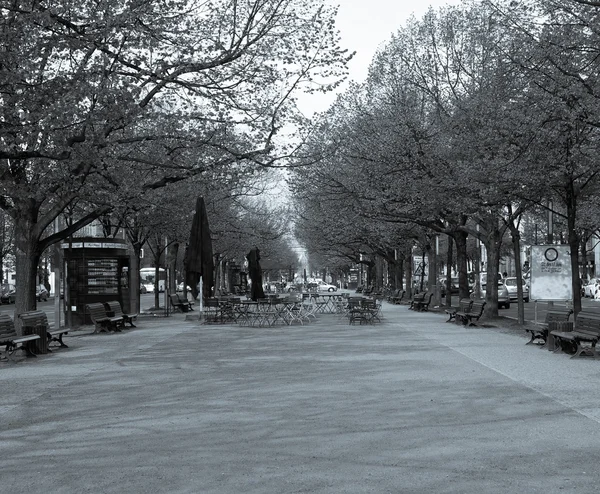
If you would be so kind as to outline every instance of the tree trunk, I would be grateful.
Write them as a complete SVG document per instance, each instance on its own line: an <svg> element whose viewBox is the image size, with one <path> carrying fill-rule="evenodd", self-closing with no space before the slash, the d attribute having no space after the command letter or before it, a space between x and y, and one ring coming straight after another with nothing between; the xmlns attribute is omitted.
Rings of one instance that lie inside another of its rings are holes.
<svg viewBox="0 0 600 494"><path fill-rule="evenodd" d="M176 274L177 260L179 252L179 242L173 242L169 247L169 260L168 258L169 276L166 282L166 286L170 293L175 293L177 288L176 285Z"/></svg>
<svg viewBox="0 0 600 494"><path fill-rule="evenodd" d="M434 290L435 280L435 269L433 268L435 260L434 259L434 250L430 242L428 242L425 248L427 255L428 272L427 283L427 289L431 294Z"/></svg>
<svg viewBox="0 0 600 494"><path fill-rule="evenodd" d="M573 309L575 316L581 311L581 295L579 279L578 249L580 238L576 230L577 199L571 185L567 190L566 198L567 214L568 239L570 250L570 255L572 275L571 278L572 282L573 300Z"/></svg>
<svg viewBox="0 0 600 494"><path fill-rule="evenodd" d="M500 249L502 241L502 233L496 228L490 228L488 235L484 237L484 243L487 253L486 297L486 305L485 312L488 317L498 317L498 279L500 256Z"/></svg>
<svg viewBox="0 0 600 494"><path fill-rule="evenodd" d="M509 226L511 232L513 251L515 262L515 266L517 282L517 292L518 314L518 322L521 326L525 323L522 280L522 273L520 251L520 234L518 228L513 224L511 219Z"/></svg>
<svg viewBox="0 0 600 494"><path fill-rule="evenodd" d="M458 231L453 235L456 245L457 251L456 255L459 281L459 299L464 298L469 298L469 288L467 270L468 270L467 263L467 239L468 235L466 232Z"/></svg>
<svg viewBox="0 0 600 494"><path fill-rule="evenodd" d="M16 279L15 284L18 288L16 297L14 318L18 333L22 335L20 321L17 316L22 313L36 309L36 287L37 269L40 258L39 246L38 239L32 236L33 226L33 222L26 218L20 217L15 223Z"/></svg>
<svg viewBox="0 0 600 494"><path fill-rule="evenodd" d="M425 268L427 264L430 261L425 261L427 255L427 251L428 250L424 249L421 252L421 271L419 274L419 292L422 292L425 286Z"/></svg>
<svg viewBox="0 0 600 494"><path fill-rule="evenodd" d="M411 299L413 295L413 278L412 267L413 269L412 251L410 247L406 250L408 255L405 258L406 280L406 286L407 286L406 290L407 298Z"/></svg>
<svg viewBox="0 0 600 494"><path fill-rule="evenodd" d="M397 268L396 270L398 278L396 286L396 289L401 289L401 291L404 287L404 263L406 259L405 255L398 253Z"/></svg>
<svg viewBox="0 0 600 494"><path fill-rule="evenodd" d="M133 253L130 257L130 305L132 313L139 313L141 308L140 291L140 261L142 246L138 243L132 244L133 249Z"/></svg>
<svg viewBox="0 0 600 494"><path fill-rule="evenodd" d="M383 287L384 273L384 260L382 256L377 255L375 259L376 265L376 288L380 291Z"/></svg>
<svg viewBox="0 0 600 494"><path fill-rule="evenodd" d="M448 234L447 249L447 258L446 260L447 264L446 288L446 298L445 303L448 308L452 306L452 300L451 289L452 285L451 278L452 269L453 255L454 237Z"/></svg>

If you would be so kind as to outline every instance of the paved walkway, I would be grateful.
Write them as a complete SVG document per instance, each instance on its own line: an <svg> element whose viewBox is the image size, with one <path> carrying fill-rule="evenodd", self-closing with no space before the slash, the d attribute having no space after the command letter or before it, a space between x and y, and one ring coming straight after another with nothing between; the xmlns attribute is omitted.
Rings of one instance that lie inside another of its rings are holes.
<svg viewBox="0 0 600 494"><path fill-rule="evenodd" d="M324 315L311 325L270 328L200 325L181 316L140 319L137 329L118 334L75 334L65 339L70 348L13 365L0 363L0 491L4 493L427 493L597 493L600 480L598 445L600 441L600 362L587 359L574 360L527 345L524 333L494 328L469 328L445 323L443 314L414 312L384 303L384 323L373 326L349 326L334 315Z"/></svg>

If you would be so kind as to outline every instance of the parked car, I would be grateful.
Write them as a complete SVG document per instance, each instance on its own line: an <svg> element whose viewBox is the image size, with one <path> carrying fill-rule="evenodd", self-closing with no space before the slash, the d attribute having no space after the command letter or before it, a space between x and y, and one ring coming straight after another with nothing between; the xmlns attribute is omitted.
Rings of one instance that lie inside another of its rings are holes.
<svg viewBox="0 0 600 494"><path fill-rule="evenodd" d="M140 283L140 294L144 294L147 293L147 289L145 285L142 283Z"/></svg>
<svg viewBox="0 0 600 494"><path fill-rule="evenodd" d="M15 303L16 295L16 286L13 284L9 284L7 283L2 285L0 288L0 302L4 304L10 304Z"/></svg>
<svg viewBox="0 0 600 494"><path fill-rule="evenodd" d="M510 300L517 300L517 277L508 277L503 280L505 284L509 294ZM524 302L529 302L529 289L527 284L524 279L522 283L523 294L523 298Z"/></svg>
<svg viewBox="0 0 600 494"><path fill-rule="evenodd" d="M318 279L317 280L309 281L306 286L308 290L327 291L332 292L337 290L337 286L326 283L322 280Z"/></svg>
<svg viewBox="0 0 600 494"><path fill-rule="evenodd" d="M510 307L510 298L508 290L503 280L498 280L498 309L504 308L509 309ZM485 298L486 292L486 285L482 283L481 289L482 297Z"/></svg>
<svg viewBox="0 0 600 494"><path fill-rule="evenodd" d="M38 302L47 301L49 297L49 293L45 286L41 284L36 287L36 298Z"/></svg>
<svg viewBox="0 0 600 494"><path fill-rule="evenodd" d="M317 287L316 287L318 291L325 291L332 292L337 291L337 286L330 284L323 282L325 281L319 280L317 283Z"/></svg>
<svg viewBox="0 0 600 494"><path fill-rule="evenodd" d="M595 294L597 284L600 284L600 279L596 278L591 278L587 284L583 286L584 296L584 297L588 297L593 298Z"/></svg>
<svg viewBox="0 0 600 494"><path fill-rule="evenodd" d="M459 293L459 278L457 277L452 277L451 280L451 295ZM442 297L446 297L446 276L439 278L438 283L440 287L440 293Z"/></svg>
<svg viewBox="0 0 600 494"><path fill-rule="evenodd" d="M302 283L291 283L286 286L286 291L289 292L301 292L304 288L304 284Z"/></svg>

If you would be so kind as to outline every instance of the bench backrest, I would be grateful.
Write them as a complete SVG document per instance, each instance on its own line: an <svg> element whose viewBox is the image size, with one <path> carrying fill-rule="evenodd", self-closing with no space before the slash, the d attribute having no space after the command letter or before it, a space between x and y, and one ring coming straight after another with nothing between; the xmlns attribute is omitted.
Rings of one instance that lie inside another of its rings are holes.
<svg viewBox="0 0 600 494"><path fill-rule="evenodd" d="M92 303L86 305L89 314L91 319L94 323L98 320L100 320L108 317L106 311L106 309L103 303Z"/></svg>
<svg viewBox="0 0 600 494"><path fill-rule="evenodd" d="M0 313L0 341L10 340L18 336L15 329L14 322L8 314L4 313Z"/></svg>
<svg viewBox="0 0 600 494"><path fill-rule="evenodd" d="M465 313L470 311L473 303L473 300L469 298L463 298L459 300L460 313L461 312L465 312Z"/></svg>
<svg viewBox="0 0 600 494"><path fill-rule="evenodd" d="M469 312L469 313L480 317L483 313L484 308L486 304L486 301L473 301L471 308Z"/></svg>
<svg viewBox="0 0 600 494"><path fill-rule="evenodd" d="M40 310L35 310L22 313L17 316L21 319L23 327L30 327L34 328L40 326L42 326L48 329L49 325L46 313Z"/></svg>
<svg viewBox="0 0 600 494"><path fill-rule="evenodd" d="M172 305L175 306L181 305L183 302L179 299L178 294L174 293L175 294L170 294L169 297Z"/></svg>
<svg viewBox="0 0 600 494"><path fill-rule="evenodd" d="M427 292L420 292L422 293L415 294L413 297L413 301L422 301L425 299L426 293Z"/></svg>
<svg viewBox="0 0 600 494"><path fill-rule="evenodd" d="M189 302L187 298L182 294L177 293L175 294L179 302L183 304L188 304Z"/></svg>
<svg viewBox="0 0 600 494"><path fill-rule="evenodd" d="M571 310L565 310L554 310L546 312L545 323L547 324L551 323L556 322L568 321L572 312Z"/></svg>
<svg viewBox="0 0 600 494"><path fill-rule="evenodd" d="M110 301L105 303L105 305L108 310L108 311L112 312L115 317L122 316L123 316L123 313L121 305L118 301Z"/></svg>
<svg viewBox="0 0 600 494"><path fill-rule="evenodd" d="M596 312L590 312L580 311L576 318L575 325L575 331L588 333L589 334L600 334L600 313Z"/></svg>

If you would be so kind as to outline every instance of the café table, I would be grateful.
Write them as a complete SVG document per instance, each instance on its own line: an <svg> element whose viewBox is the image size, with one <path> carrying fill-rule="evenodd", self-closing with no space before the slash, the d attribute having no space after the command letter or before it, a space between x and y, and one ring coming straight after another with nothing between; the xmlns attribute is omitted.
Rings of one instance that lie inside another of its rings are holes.
<svg viewBox="0 0 600 494"><path fill-rule="evenodd" d="M241 317L238 321L241 325L246 324L249 326L257 326L261 327L266 326L272 326L275 322L277 318L277 313L273 308L271 302L265 299L260 301L244 300L240 301L240 305L242 308L240 312Z"/></svg>
<svg viewBox="0 0 600 494"><path fill-rule="evenodd" d="M279 299L277 306L279 311L279 315L284 321L287 325L291 325L294 322L298 322L302 324L304 319L302 313L302 303L300 299L293 297L289 297L291 298Z"/></svg>
<svg viewBox="0 0 600 494"><path fill-rule="evenodd" d="M333 314L339 312L337 301L343 297L339 293L331 292L317 294L319 298L323 298L323 302L317 301L317 304L321 306L318 310L319 313L326 313Z"/></svg>

